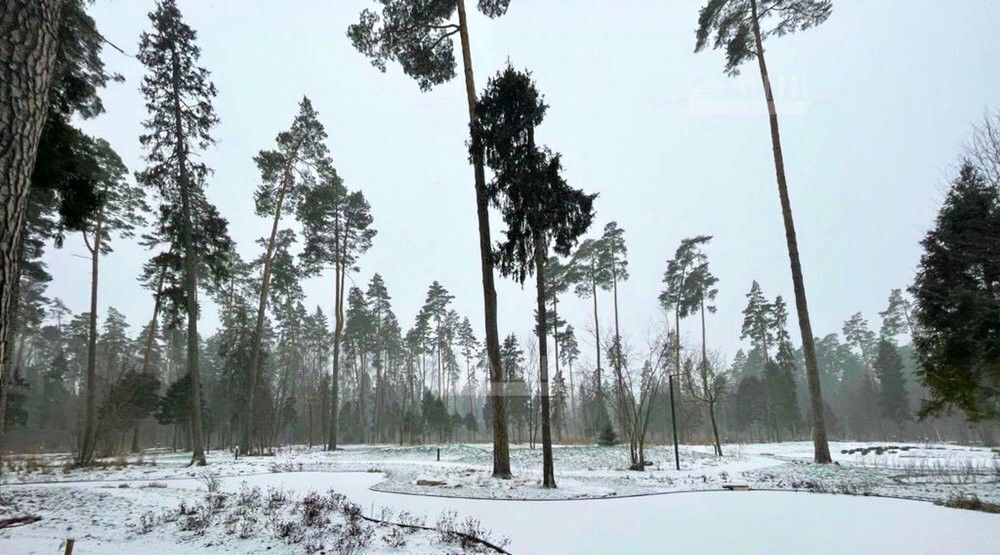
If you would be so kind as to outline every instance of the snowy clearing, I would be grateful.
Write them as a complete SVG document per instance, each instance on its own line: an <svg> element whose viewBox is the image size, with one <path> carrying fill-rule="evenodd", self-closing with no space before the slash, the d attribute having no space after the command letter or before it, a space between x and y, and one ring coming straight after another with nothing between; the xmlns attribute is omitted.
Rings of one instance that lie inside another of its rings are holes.
<svg viewBox="0 0 1000 555"><path fill-rule="evenodd" d="M438 447L356 446L332 453L293 447L271 457L249 457L234 461L229 453L215 453L207 470L186 467L186 453L145 454L141 465L85 470L62 470L59 455L11 460L5 480L1 518L23 513L41 514L43 521L0 532L0 551L12 553L53 553L65 537L77 537L77 554L126 550L137 553L244 552L300 552L324 543L314 536L291 544L275 530L299 515L298 504L309 492L342 494L365 515L435 527L442 517L491 535L496 544L508 537L512 553L613 553L625 536L632 552L652 552L666 540L678 550L743 553L993 553L1000 542L1000 516L906 500L842 495L811 495L782 491L725 492L722 484L747 484L754 490L775 489L882 495L941 501L961 492L994 502L1000 501L1000 458L990 450L950 445L928 445L834 444L836 466L811 465L810 443L726 446L727 457L719 460L697 445L682 448L682 471L672 470L672 451L664 446L649 449L653 465L645 472L628 472L622 448L561 446L556 449L558 490L544 490L539 485L540 451L518 446L511 453L517 476L508 481L490 479L488 445L441 445L441 462L436 461ZM196 531L184 529L189 516L163 523L163 515L176 515L181 504L192 509L210 502L205 471L218 480L219 492L228 492L232 507L255 486L264 496L288 497L288 508L259 514L246 523L221 509L217 518L230 524ZM401 533L375 525L370 541L356 552L460 552L460 546L431 531L409 531L400 546L391 545ZM346 551L326 540L325 549ZM257 528L252 535L239 527ZM417 485L419 479L437 485Z"/></svg>

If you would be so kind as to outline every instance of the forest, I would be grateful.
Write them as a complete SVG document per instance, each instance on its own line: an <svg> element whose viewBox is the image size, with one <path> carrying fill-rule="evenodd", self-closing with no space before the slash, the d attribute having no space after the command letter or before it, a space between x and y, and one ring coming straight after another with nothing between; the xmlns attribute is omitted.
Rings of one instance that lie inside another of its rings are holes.
<svg viewBox="0 0 1000 555"><path fill-rule="evenodd" d="M364 188L341 177L333 153L336 135L306 94L295 106L269 106L285 123L250 161L258 174L252 194L259 239L251 249L231 238L229 217L211 201L207 191L225 177L203 155L217 146L217 89L196 32L175 0L156 0L133 52L143 69L141 93L143 166L129 168L107 140L85 133L80 121L106 117L103 89L124 79L105 66L105 57L125 52L102 35L86 0L5 0L0 11L0 204L4 213L0 231L0 453L68 453L66 469L87 470L149 452L178 453L193 467L217 465L214 458L277 457L291 446L336 457L352 446L434 446L486 445L494 479L518 475L519 449L540 450L542 488L556 488L565 447L594 445L619 450L629 471L658 470L666 445L703 446L716 458L740 454L742 445L809 442L808 460L823 466L837 458L830 442L996 445L1000 410L1000 111L989 109L970 129L922 242L913 280L884 292L884 309L869 315L845 305L839 329L812 328L800 252L820 247L797 240L792 198L804 194L785 171L779 118L763 43L824 24L834 11L831 0L709 0L691 18L694 52L719 50L725 75L753 74L763 86L756 101L767 110L774 179L757 193L773 197L776 184L780 211L759 216L781 220L784 238L776 237L791 277L788 296L716 275L712 230L693 229L661 254L662 290L644 302L658 310L658 321L643 328L619 301L630 296L630 247L649 238L602 205L602 190L572 183L562 153L535 137L551 110L535 73L510 61L498 68L473 66L468 8L487 26L520 6L507 0L385 0L370 3L339 30L378 80L410 78L421 92L464 84L467 118L463 164L471 167L478 256L467 261L481 276L481 312L461 312L448 273L427 284L387 275L365 257L394 221L381 221ZM145 319L129 321L102 280L106 256L127 244L140 244L146 254L137 281L146 292ZM86 244L87 271L71 277L89 284L89 310L74 311L48 289L55 277L44 258L71 238ZM532 302L531 327L516 329L498 318L499 280L515 282ZM741 293L742 326L723 339L707 333L723 288ZM386 278L423 295L420 307L396 306ZM326 297L312 298L301 285L308 279L324 280ZM206 330L202 315L209 304L218 313L218 326Z"/></svg>

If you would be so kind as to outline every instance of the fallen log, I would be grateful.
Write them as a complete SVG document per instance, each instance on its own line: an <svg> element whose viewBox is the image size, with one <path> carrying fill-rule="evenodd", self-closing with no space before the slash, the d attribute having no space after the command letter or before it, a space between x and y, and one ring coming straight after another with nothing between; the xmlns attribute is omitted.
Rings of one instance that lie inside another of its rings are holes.
<svg viewBox="0 0 1000 555"><path fill-rule="evenodd" d="M4 519L0 519L0 529L2 529L24 525L33 523L41 520L43 518L38 515L25 515Z"/></svg>

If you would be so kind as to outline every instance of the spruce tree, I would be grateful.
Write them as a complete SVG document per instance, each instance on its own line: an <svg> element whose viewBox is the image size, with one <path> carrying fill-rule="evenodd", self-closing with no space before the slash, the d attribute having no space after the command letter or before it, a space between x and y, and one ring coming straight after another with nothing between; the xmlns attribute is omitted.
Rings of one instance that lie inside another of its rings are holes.
<svg viewBox="0 0 1000 555"><path fill-rule="evenodd" d="M778 188L804 355L813 421L814 459L818 463L832 463L824 422L823 401L813 335L810 320L798 246L787 184L775 102L765 58L764 40L773 36L778 37L816 26L827 20L832 12L832 0L710 0L699 12L695 51L701 51L711 44L714 49L723 49L726 54L725 71L731 75L739 74L740 66L746 61L756 59L762 82L768 112L773 155ZM765 22L775 20L773 27L765 27Z"/></svg>
<svg viewBox="0 0 1000 555"><path fill-rule="evenodd" d="M545 269L550 245L559 254L568 255L580 236L587 230L593 218L593 196L567 186L561 174L560 156L537 146L534 140L535 129L544 119L546 107L529 74L509 66L489 81L477 107L482 136L472 141L483 146L487 165L494 171L494 178L489 185L491 203L498 207L507 226L497 250L496 262L501 273L523 283L529 274L536 277L536 303L542 440L543 444L543 487L555 488L551 430L550 391L548 374ZM614 254L615 276L624 278L624 243Z"/></svg>
<svg viewBox="0 0 1000 555"><path fill-rule="evenodd" d="M881 339L878 343L878 348L874 366L875 372L879 380L879 386L878 395L882 416L898 424L910 418L909 404L905 387L905 379L903 373L903 361L895 345L887 339Z"/></svg>
<svg viewBox="0 0 1000 555"><path fill-rule="evenodd" d="M180 235L178 247L183 257L183 288L185 299L187 338L187 369L190 385L191 413L192 463L205 466L199 359L198 312L198 253L194 238L200 225L198 205L205 202L203 189L209 170L198 155L213 143L210 131L218 122L212 104L217 91L209 79L209 72L198 64L201 50L196 44L196 33L183 20L174 0L160 0L150 16L153 30L142 34L138 59L147 68L141 87L150 117L143 124L147 132L139 138L146 151L147 168L137 177L142 184L156 189L169 211L177 214Z"/></svg>
<svg viewBox="0 0 1000 555"><path fill-rule="evenodd" d="M918 376L929 389L930 396L921 409L921 415L938 414L953 408L961 409L971 421L1000 418L1000 322L1000 258L996 241L1000 234L1000 190L988 183L979 169L967 162L963 164L944 201L933 227L922 240L923 252L915 281L910 290L916 302L917 331L914 344L919 364Z"/></svg>

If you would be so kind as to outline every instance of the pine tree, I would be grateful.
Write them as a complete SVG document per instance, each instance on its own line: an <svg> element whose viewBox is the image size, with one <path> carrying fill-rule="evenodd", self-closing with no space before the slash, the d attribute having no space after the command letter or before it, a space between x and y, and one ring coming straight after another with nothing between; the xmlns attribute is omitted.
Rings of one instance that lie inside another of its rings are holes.
<svg viewBox="0 0 1000 555"><path fill-rule="evenodd" d="M870 366L874 364L876 343L876 336L869 328L868 324L861 313L855 313L851 318L844 323L842 328L842 332L847 343L853 347L856 348L862 359Z"/></svg>
<svg viewBox="0 0 1000 555"><path fill-rule="evenodd" d="M916 332L911 314L912 310L909 300L905 299L901 289L893 289L890 293L886 309L878 314L882 319L882 325L880 329L880 338L889 339L891 340L902 333L907 333L912 337Z"/></svg>
<svg viewBox="0 0 1000 555"><path fill-rule="evenodd" d="M251 382L249 394L247 425L244 431L244 443L249 449L261 439L254 429L254 398L261 376L260 349L277 235L286 205L289 211L297 212L301 203L317 180L317 172L329 164L327 148L324 143L327 136L309 99L304 97L299 106L299 112L289 129L278 134L275 149L261 151L253 158L261 174L261 183L255 193L256 212L258 216L272 218L270 235L266 242L261 274L261 282L251 360Z"/></svg>
<svg viewBox="0 0 1000 555"><path fill-rule="evenodd" d="M592 302L596 363L594 380L598 397L603 400L603 384L601 358L601 338L598 311L597 290L609 291L612 287L612 271L608 264L609 259L605 254L606 250L601 239L585 239L579 246L570 259L570 266L568 278L574 286L574 293L581 298L590 298Z"/></svg>
<svg viewBox="0 0 1000 555"><path fill-rule="evenodd" d="M315 274L325 267L332 266L334 277L333 371L331 378L331 395L328 413L330 419L327 443L327 450L337 449L337 418L341 343L344 327L344 305L347 274L355 269L356 262L370 247L376 232L371 226L373 221L368 203L361 192L348 192L334 170L331 168L320 177L324 180L311 190L305 202L300 205L299 218L303 223L305 242L302 258L305 275Z"/></svg>
<svg viewBox="0 0 1000 555"><path fill-rule="evenodd" d="M710 0L699 12L698 28L696 32L696 51L702 51L709 45L711 35L715 33L713 48L726 50L726 72L731 75L737 75L741 64L756 58L767 104L775 169L784 226L808 381L813 422L814 458L817 463L832 463L824 424L823 401L813 335L811 327L795 229L786 178L775 102L766 63L763 43L766 38L781 36L816 26L827 20L832 12L832 0ZM762 22L777 17L777 23L770 28L763 28Z"/></svg>
<svg viewBox="0 0 1000 555"><path fill-rule="evenodd" d="M426 91L455 77L456 63L452 37L457 34L461 44L467 104L473 141L478 137L477 101L465 0L380 0L381 14L366 9L361 13L359 23L349 26L348 35L356 49L368 57L376 68L384 72L389 61L397 61L406 74L416 79L421 89ZM490 392L493 403L493 476L500 478L511 478L506 416L502 392L502 372L500 364L500 345L497 318L497 304L493 273L494 265L482 144L472 143L470 160L473 164L485 314L485 340L489 362ZM479 0L478 5L481 12L491 18L498 18L506 13L510 0Z"/></svg>
<svg viewBox="0 0 1000 555"><path fill-rule="evenodd" d="M101 256L111 253L111 239L114 234L122 238L131 237L137 227L144 223L144 213L148 210L142 189L127 182L125 178L126 168L118 156L104 140L93 142L96 151L92 156L97 168L95 174L101 177L95 181L95 191L98 201L98 208L91 218L83 227L83 240L91 255L90 336L88 348L86 398L83 435L77 463L83 465L91 464L95 455L96 437L96 390L97 320L99 281L99 264Z"/></svg>
<svg viewBox="0 0 1000 555"><path fill-rule="evenodd" d="M198 301L198 253L194 238L201 221L198 207L204 202L204 182L209 170L197 155L214 142L209 132L218 122L211 103L217 91L209 79L209 72L198 65L201 49L195 44L196 34L183 20L174 0L160 0L150 17L154 31L142 34L138 59L147 69L141 88L146 100L150 118L144 122L146 133L139 138L147 152L146 159L148 166L138 177L141 184L156 188L163 199L168 213L176 213L179 220L179 249L183 254L183 287L186 307L187 349L187 368L190 379L191 409L192 460L196 465L205 465L203 426L201 411L201 378L199 370Z"/></svg>
<svg viewBox="0 0 1000 555"><path fill-rule="evenodd" d="M0 438L3 434L11 349L13 340L14 308L18 294L20 247L28 204L29 187L48 107L50 86L54 76L58 27L64 2L60 0L20 0L6 4L4 17L0 19L0 89L0 138L0 175L6 176L0 191L0 205L6 217L0 218Z"/></svg>
<svg viewBox="0 0 1000 555"><path fill-rule="evenodd" d="M674 312L674 333L672 334L674 346L674 374L680 374L682 370L681 365L680 320L690 314L692 310L697 305L692 305L691 293L692 289L688 287L690 275L696 265L700 263L699 254L700 246L708 242L711 236L699 236L692 238L687 238L682 241L675 252L674 257L667 262L667 266L662 282L666 285L657 298L664 310Z"/></svg>

